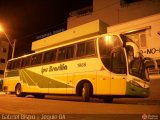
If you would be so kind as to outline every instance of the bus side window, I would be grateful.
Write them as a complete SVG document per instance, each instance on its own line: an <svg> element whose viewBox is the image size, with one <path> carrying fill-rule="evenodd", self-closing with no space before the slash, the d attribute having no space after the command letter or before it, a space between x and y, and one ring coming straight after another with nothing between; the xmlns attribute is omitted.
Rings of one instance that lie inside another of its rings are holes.
<svg viewBox="0 0 160 120"><path fill-rule="evenodd" d="M42 57L42 53L34 55L31 57L31 65L34 65L42 63L41 62Z"/></svg>
<svg viewBox="0 0 160 120"><path fill-rule="evenodd" d="M100 37L102 38L99 38L99 46L100 56L103 63L105 67L109 70L111 70L111 63L110 65L111 59L111 49L112 47L110 45L106 44L105 38L104 37Z"/></svg>
<svg viewBox="0 0 160 120"><path fill-rule="evenodd" d="M20 68L21 64L21 59L19 59L15 60L14 70L15 69Z"/></svg>
<svg viewBox="0 0 160 120"><path fill-rule="evenodd" d="M95 54L95 41L93 40L89 41L87 41L86 44L86 55L91 55Z"/></svg>
<svg viewBox="0 0 160 120"><path fill-rule="evenodd" d="M7 69L9 69L10 71L11 67L11 61L8 61L7 65Z"/></svg>
<svg viewBox="0 0 160 120"><path fill-rule="evenodd" d="M63 48L59 48L58 51L58 60L60 60L60 61L65 59L66 57L66 47L61 47Z"/></svg>
<svg viewBox="0 0 160 120"><path fill-rule="evenodd" d="M46 51L44 54L43 63L45 63L52 62L56 60L56 54L57 50L49 50L51 51Z"/></svg>
<svg viewBox="0 0 160 120"><path fill-rule="evenodd" d="M13 59L11 62L11 69L14 69L15 65L15 61Z"/></svg>
<svg viewBox="0 0 160 120"><path fill-rule="evenodd" d="M25 67L30 65L30 60L31 56L29 56L27 57L22 59L22 62L21 67Z"/></svg>
<svg viewBox="0 0 160 120"><path fill-rule="evenodd" d="M85 54L85 42L82 42L77 44L77 49L76 56L79 57L83 57Z"/></svg>
<svg viewBox="0 0 160 120"><path fill-rule="evenodd" d="M111 71L118 74L125 74L126 72L126 63L124 55L122 52L123 51L115 51L117 52L113 52L112 55L112 65L111 63L112 66Z"/></svg>
<svg viewBox="0 0 160 120"><path fill-rule="evenodd" d="M70 59L74 57L74 45L70 45L72 46L68 46L66 49L66 59Z"/></svg>

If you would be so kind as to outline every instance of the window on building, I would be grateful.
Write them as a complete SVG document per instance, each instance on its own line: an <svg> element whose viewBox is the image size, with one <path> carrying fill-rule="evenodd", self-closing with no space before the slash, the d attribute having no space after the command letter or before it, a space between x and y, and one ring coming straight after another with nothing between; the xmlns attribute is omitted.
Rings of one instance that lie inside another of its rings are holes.
<svg viewBox="0 0 160 120"><path fill-rule="evenodd" d="M4 74L4 70L0 70L0 75L3 75Z"/></svg>
<svg viewBox="0 0 160 120"><path fill-rule="evenodd" d="M144 48L147 47L147 41L146 43L148 34L147 33L149 32L149 28L148 30L139 31L128 34L126 36L131 39L136 43L137 43L137 44L140 48Z"/></svg>
<svg viewBox="0 0 160 120"><path fill-rule="evenodd" d="M5 59L1 58L0 59L0 63L5 63Z"/></svg>
<svg viewBox="0 0 160 120"><path fill-rule="evenodd" d="M2 52L5 53L7 52L7 49L6 48L2 48Z"/></svg>

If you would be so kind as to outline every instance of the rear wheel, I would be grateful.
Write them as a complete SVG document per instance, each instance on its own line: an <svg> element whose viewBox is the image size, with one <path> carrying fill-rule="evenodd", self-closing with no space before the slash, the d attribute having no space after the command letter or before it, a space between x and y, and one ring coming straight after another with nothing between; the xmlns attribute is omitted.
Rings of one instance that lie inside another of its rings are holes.
<svg viewBox="0 0 160 120"><path fill-rule="evenodd" d="M90 99L91 87L89 83L85 83L83 84L82 93L82 98L84 102L88 102Z"/></svg>
<svg viewBox="0 0 160 120"><path fill-rule="evenodd" d="M21 84L17 84L16 89L15 87L15 92L17 97L25 97L25 93L22 92L22 89Z"/></svg>

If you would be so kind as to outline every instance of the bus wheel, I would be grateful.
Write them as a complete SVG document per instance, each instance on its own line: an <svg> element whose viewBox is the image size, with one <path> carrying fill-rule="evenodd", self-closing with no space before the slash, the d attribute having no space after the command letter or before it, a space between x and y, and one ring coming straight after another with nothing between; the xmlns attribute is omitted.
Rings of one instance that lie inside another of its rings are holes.
<svg viewBox="0 0 160 120"><path fill-rule="evenodd" d="M21 84L18 84L16 87L15 92L17 97L25 97L25 93L22 93L22 89Z"/></svg>
<svg viewBox="0 0 160 120"><path fill-rule="evenodd" d="M113 102L113 98L111 97L105 97L104 99L104 103L112 103Z"/></svg>
<svg viewBox="0 0 160 120"><path fill-rule="evenodd" d="M82 98L84 102L87 102L91 99L90 98L91 87L89 83L85 83L83 84L82 93Z"/></svg>

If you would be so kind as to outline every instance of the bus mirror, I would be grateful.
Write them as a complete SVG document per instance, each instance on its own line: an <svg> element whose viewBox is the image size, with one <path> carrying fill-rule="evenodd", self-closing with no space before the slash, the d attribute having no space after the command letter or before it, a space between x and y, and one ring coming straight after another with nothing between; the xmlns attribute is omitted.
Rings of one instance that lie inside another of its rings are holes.
<svg viewBox="0 0 160 120"><path fill-rule="evenodd" d="M127 46L129 46L133 48L133 54L134 58L138 58L139 56L139 49L137 45L135 43L131 42L127 42L126 45Z"/></svg>

